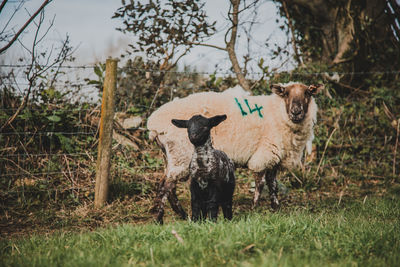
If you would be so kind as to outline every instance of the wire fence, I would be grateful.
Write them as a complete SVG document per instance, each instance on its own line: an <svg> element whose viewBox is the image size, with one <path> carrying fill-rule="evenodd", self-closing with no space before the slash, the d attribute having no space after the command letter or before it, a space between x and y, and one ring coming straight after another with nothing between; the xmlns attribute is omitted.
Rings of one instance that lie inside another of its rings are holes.
<svg viewBox="0 0 400 267"><path fill-rule="evenodd" d="M338 72L334 71L312 72L301 72L286 70L288 71L271 71L267 72L253 71L246 71L241 74L248 75L262 75L269 74L273 75L276 74L289 73L293 75L305 75L303 76L312 75L318 76L325 75L359 75L382 74L400 74L400 70L391 70L371 71L366 71ZM168 70L148 68L130 67L126 68L133 71L147 72L152 73L170 73L188 75L198 74L201 75L236 75L235 71L229 70L201 71L190 70L186 71L173 70ZM54 66L49 68L58 69L95 69L96 65L66 65L62 66ZM30 65L22 64L0 64L0 67L7 68L25 68L30 67Z"/></svg>
<svg viewBox="0 0 400 267"><path fill-rule="evenodd" d="M100 114L99 107L67 109L55 106L47 111L46 115L51 116L59 113L68 114L77 122L71 129L59 127L64 122L48 121L45 127L41 128L28 120L24 120L24 124L13 130L9 127L7 131L0 131L0 141L8 146L0 149L0 172L1 188L0 192L3 196L8 193L45 192L56 191L93 190L94 186L95 167L95 160L97 156L96 145L98 137L98 121ZM132 151L122 151L118 157L119 150L118 145L114 149L114 159L113 169L114 175L119 177L128 176L146 175L145 171L162 172L163 167L161 161L157 161L160 155L160 150L148 145ZM148 72L157 74L164 73L187 75L236 75L231 71L190 71L162 70L146 68L136 68L132 67L128 69L146 74ZM289 73L293 75L305 76L362 75L372 74L399 75L400 70L384 70L371 72L312 72L308 73L292 72L272 72L267 74ZM368 138L353 136L348 143L367 142L375 142L386 143L392 141L394 136L375 136ZM95 85L84 83L62 83L56 82L52 85L78 87L95 87ZM73 70L93 69L95 65L78 65L74 66L61 66L62 69ZM0 68L26 68L31 66L22 64L0 64ZM20 110L16 107L0 108L0 111L9 115ZM0 84L6 86L16 85L27 86L32 84L18 81ZM24 110L28 112L42 112L42 108L28 106ZM70 151L71 142L81 145L80 151ZM259 72L247 72L246 75L254 75L263 76L267 73ZM136 106L148 111L153 106L137 104ZM169 90L178 89L178 86L166 86ZM0 127L6 118L4 114L0 119ZM379 127L379 118L377 117L375 127ZM138 127L133 130L140 132L143 128ZM32 184L40 185L38 187L32 188ZM62 188L56 183L63 183ZM139 138L143 138L146 134L142 134ZM324 117L317 120L324 121ZM41 185L47 186L41 189ZM38 152L37 146L41 147ZM88 142L87 138L92 138ZM90 119L97 122L93 123Z"/></svg>

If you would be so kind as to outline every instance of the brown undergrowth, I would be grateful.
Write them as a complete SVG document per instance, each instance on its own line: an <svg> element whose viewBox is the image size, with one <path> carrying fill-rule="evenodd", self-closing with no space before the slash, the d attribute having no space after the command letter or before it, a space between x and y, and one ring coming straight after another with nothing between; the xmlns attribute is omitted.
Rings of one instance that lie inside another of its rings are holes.
<svg viewBox="0 0 400 267"><path fill-rule="evenodd" d="M115 226L121 224L142 224L155 223L153 215L150 211L157 186L156 180L162 177L162 172L149 172L136 182L146 184L150 187L149 191L132 195L118 195L118 192L110 192L110 202L101 209L94 208L93 201L84 201L80 204L72 206L62 205L56 205L49 203L42 203L35 208L27 209L21 206L20 210L16 207L6 208L2 211L0 218L0 233L2 238L14 238L30 236L34 234L47 235L58 231L71 232L89 231L101 227ZM393 191L388 192L387 185L383 180L368 180L367 182L351 181L338 185L331 181L326 181L322 187L317 190L309 190L290 188L292 178L288 178L284 172L280 179L280 198L282 206L280 212L286 213L296 209L304 209L315 211L327 208L344 206L346 202L352 200L365 201L368 197L392 194L399 196L398 192ZM251 212L253 184L252 173L240 168L237 172L237 185L234 196L234 216L241 216ZM181 183L176 191L185 209L190 212L190 197L187 183ZM273 212L269 207L268 190L265 190L256 212ZM165 215L165 223L172 222L179 219L168 205Z"/></svg>
<svg viewBox="0 0 400 267"><path fill-rule="evenodd" d="M154 143L149 143L143 126L119 133L138 143L132 148L113 142L111 181L108 204L102 209L93 208L96 158L98 112L93 112L94 108L78 109L49 109L45 112L37 107L23 113L12 129L7 129L0 138L0 238L20 237L35 234L47 234L57 231L84 231L126 223L136 224L155 223L151 210L158 183L163 176L164 163L161 151ZM318 210L336 207L345 208L348 201L355 200L364 202L369 197L389 194L400 197L400 186L399 107L399 92L371 86L367 97L350 98L321 96L317 99L319 109L312 156L306 159L303 167L294 172L283 172L279 174L279 188L282 207L279 212L290 212L296 209ZM254 183L253 174L245 169L237 169L237 185L234 196L234 216L238 217L251 212L251 207ZM190 201L188 183L179 183L178 196L188 212ZM266 189L257 212L270 212L268 194ZM165 223L179 219L167 204ZM8 118L9 114L2 112L0 119ZM78 132L82 135L67 135Z"/></svg>

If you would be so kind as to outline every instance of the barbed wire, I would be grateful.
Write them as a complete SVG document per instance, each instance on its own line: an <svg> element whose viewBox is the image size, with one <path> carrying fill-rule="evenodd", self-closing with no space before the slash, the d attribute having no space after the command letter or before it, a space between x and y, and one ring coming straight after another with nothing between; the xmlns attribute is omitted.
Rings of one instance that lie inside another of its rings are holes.
<svg viewBox="0 0 400 267"><path fill-rule="evenodd" d="M11 177L27 175L31 176L56 175L61 175L76 173L82 173L79 171L71 170L63 170L65 171L58 170L60 171L42 172L28 172L30 171L14 173L0 174L0 177ZM120 167L118 164L117 166L112 168L119 170L137 170L152 169L156 169L165 168L162 166L145 166L125 167Z"/></svg>
<svg viewBox="0 0 400 267"><path fill-rule="evenodd" d="M50 153L48 154L44 153L32 154L28 153L22 154L0 154L0 160L1 158L2 157L33 157L52 156L71 156L90 155L94 155L98 153L96 152L88 152L86 153L83 152L79 153Z"/></svg>
<svg viewBox="0 0 400 267"><path fill-rule="evenodd" d="M77 84L61 83L54 83L51 85L56 86L61 86L78 87L94 87L97 85L81 83ZM28 86L32 84L27 83L13 82L9 82L11 83L3 83L0 85L6 85L11 86L15 85Z"/></svg>
<svg viewBox="0 0 400 267"><path fill-rule="evenodd" d="M11 132L1 133L0 131L0 135L47 135L49 136L58 134L67 135L95 135L98 133L96 132L58 132L54 131L36 132L30 132L26 131L28 132Z"/></svg>
<svg viewBox="0 0 400 267"><path fill-rule="evenodd" d="M73 174L79 174L88 176L93 174L94 170L84 168L88 172L83 172L82 169L63 169L52 171L45 171L33 172L23 169L28 167L29 163L20 168L24 172L2 173L0 177L32 177L37 179L40 176L54 176L58 175L69 176ZM355 75L378 74L400 74L400 70L385 70L383 71L351 72L296 72L286 71L265 73L263 72L248 72L243 74L252 75L259 75L284 74L304 76L335 75ZM187 75L193 75L197 74L204 75L236 75L232 70L222 70L210 72L208 71L191 71L163 70L147 68L125 67L125 69L143 72L180 74ZM12 132L0 133L0 136L17 135L45 135L50 136L58 134L67 135L98 135L97 131L79 131L75 132L55 131L39 131L41 132L30 131L20 132ZM98 152L81 153L43 153L33 154L29 153L23 154L0 154L0 160L3 158L28 157L45 157L52 156L56 157L71 156L69 157L82 156L94 156ZM123 166L118 163L112 167L113 171L124 171L157 170L165 167L163 166L148 166L146 160L142 161L139 166ZM388 141L388 137L379 136L371 138L354 138L348 142L339 145L339 146L351 144L356 140L363 140L364 142L375 141ZM83 69L90 69L96 67L95 65L73 65L68 66L61 66L62 69L78 70ZM31 192L44 191L55 191L82 190L86 187L80 188L78 184L76 187L59 189L54 188L33 190ZM59 107L64 111L84 112L89 111L93 113L101 111L97 108L91 109L66 109ZM69 86L96 87L94 85L74 83L70 84L58 83L55 85ZM0 64L0 67L15 68L19 68L30 67L30 65L26 65ZM153 150L139 151L139 153L144 154L153 151L160 151L160 149L151 149ZM166 85L165 89L177 89L181 87ZM150 108L150 106L142 105L134 105L134 107ZM0 111L15 111L19 109L0 109ZM188 88L188 90L204 90L204 88ZM36 109L27 107L26 110L33 110L44 111L39 108ZM27 83L10 83L8 84L31 85ZM8 191L19 193L28 191L15 191ZM86 188L93 189L94 185ZM48 112L53 112L57 111L53 109ZM325 119L318 119L319 122ZM64 164L60 164L62 169ZM59 68L58 66L53 68Z"/></svg>
<svg viewBox="0 0 400 267"><path fill-rule="evenodd" d="M52 192L59 191L57 192L72 191L83 191L91 189L94 189L95 185L94 184L91 186L85 186L81 187L78 185L72 187L66 188L52 188L42 189L38 188L32 189L34 188L19 190L8 190L5 192L0 191L0 195L5 196L8 194L14 194L27 193L46 192Z"/></svg>
<svg viewBox="0 0 400 267"><path fill-rule="evenodd" d="M62 107L58 107L56 106L51 108L54 108L50 110L47 111L50 113L51 113L58 110L57 109L64 111L82 112L92 111L95 112L100 112L101 110L97 107L92 108L94 109L76 109L74 108L70 109L60 106ZM39 108L26 107L24 110L35 111L43 111L43 109ZM13 108L1 109L0 107L0 111L15 111L19 109L17 108Z"/></svg>
<svg viewBox="0 0 400 267"><path fill-rule="evenodd" d="M56 69L62 68L63 69L87 69L96 67L96 65L64 65L62 66L48 66L49 68ZM15 68L20 68L31 67L31 65L29 64L0 64L0 67Z"/></svg>
<svg viewBox="0 0 400 267"><path fill-rule="evenodd" d="M10 157L32 157L51 156L76 156L85 155L90 156L97 155L97 152L81 152L79 153L40 153L34 154L30 153L18 154L1 154L0 152L0 160L1 158ZM142 154L149 153L147 152L162 151L159 149L145 149L141 151L136 151Z"/></svg>
<svg viewBox="0 0 400 267"><path fill-rule="evenodd" d="M366 71L344 72L327 71L317 72L293 72L289 70L287 71L272 71L267 73L263 72L241 72L245 75L250 75L283 74L287 74L303 76L311 75L315 76L322 75L355 75L378 74L399 74L400 70L393 70L371 71ZM168 70L163 70L147 68L129 67L129 65L126 69L137 71L156 73L169 73L191 75L195 74L210 75L216 74L227 75L233 75L236 73L230 70L214 71L190 71ZM49 67L52 68L75 69L88 69L96 67L96 65L69 65L65 66L59 66ZM0 64L0 67L15 68L19 68L30 67L30 65L26 64Z"/></svg>

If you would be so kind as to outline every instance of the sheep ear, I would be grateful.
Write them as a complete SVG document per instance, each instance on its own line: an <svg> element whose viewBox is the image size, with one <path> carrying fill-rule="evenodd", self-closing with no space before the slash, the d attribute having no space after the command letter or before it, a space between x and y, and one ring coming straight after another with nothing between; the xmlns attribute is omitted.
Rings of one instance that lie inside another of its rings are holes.
<svg viewBox="0 0 400 267"><path fill-rule="evenodd" d="M210 128L214 127L221 123L222 121L226 120L227 116L225 115L218 115L213 117L212 117L208 119L209 121Z"/></svg>
<svg viewBox="0 0 400 267"><path fill-rule="evenodd" d="M185 120L181 120L173 119L171 121L173 125L174 125L179 128L187 128L187 122L189 121Z"/></svg>
<svg viewBox="0 0 400 267"><path fill-rule="evenodd" d="M315 95L320 92L320 91L324 89L324 85L322 84L318 84L316 85L310 85L307 90L307 92L311 95Z"/></svg>
<svg viewBox="0 0 400 267"><path fill-rule="evenodd" d="M271 87L272 92L282 97L285 95L286 88L280 85L276 84L271 84L270 89Z"/></svg>

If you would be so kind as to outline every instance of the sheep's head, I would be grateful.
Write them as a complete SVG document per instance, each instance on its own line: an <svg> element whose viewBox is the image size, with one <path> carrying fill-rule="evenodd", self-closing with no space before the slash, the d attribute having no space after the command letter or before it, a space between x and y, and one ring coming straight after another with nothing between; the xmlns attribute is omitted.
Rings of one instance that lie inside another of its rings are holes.
<svg viewBox="0 0 400 267"><path fill-rule="evenodd" d="M307 113L309 104L313 95L317 94L321 90L323 89L324 85L320 84L307 86L303 84L299 83L286 85L271 84L271 91L284 99L287 113L290 120L294 123L301 123L304 119Z"/></svg>
<svg viewBox="0 0 400 267"><path fill-rule="evenodd" d="M172 124L179 128L187 128L189 140L193 145L198 146L204 145L210 136L210 132L211 128L215 127L228 117L225 115L220 115L209 118L206 118L200 115L196 115L188 120L184 120L172 119Z"/></svg>

